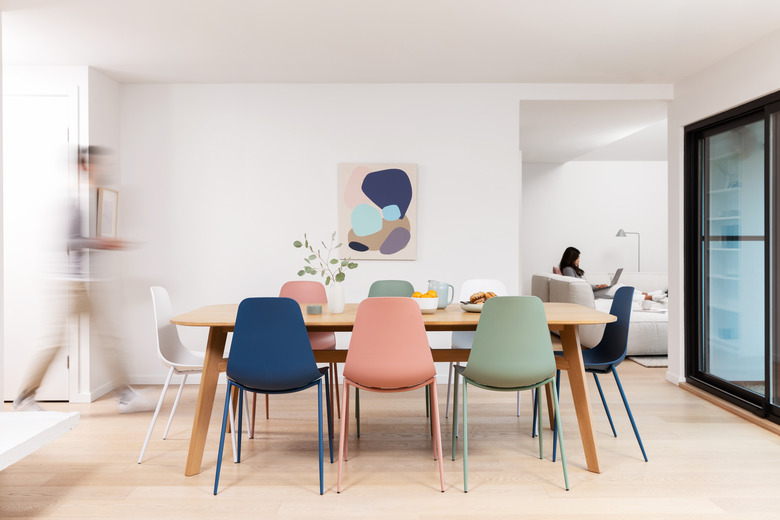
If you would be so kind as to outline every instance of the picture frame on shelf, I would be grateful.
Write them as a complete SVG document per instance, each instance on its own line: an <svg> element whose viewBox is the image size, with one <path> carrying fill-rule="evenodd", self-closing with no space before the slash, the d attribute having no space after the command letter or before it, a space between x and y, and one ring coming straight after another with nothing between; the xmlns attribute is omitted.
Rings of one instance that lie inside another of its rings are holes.
<svg viewBox="0 0 780 520"><path fill-rule="evenodd" d="M98 187L98 210L97 227L96 232L99 237L117 238L118 210L118 191L108 188Z"/></svg>

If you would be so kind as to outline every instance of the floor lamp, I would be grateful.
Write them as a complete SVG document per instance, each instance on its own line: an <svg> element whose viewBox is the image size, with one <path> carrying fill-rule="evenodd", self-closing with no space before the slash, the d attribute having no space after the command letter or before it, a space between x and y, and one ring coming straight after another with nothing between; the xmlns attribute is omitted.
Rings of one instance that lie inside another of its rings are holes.
<svg viewBox="0 0 780 520"><path fill-rule="evenodd" d="M629 234L633 234L637 235L637 256L638 272L642 271L641 270L640 257L640 234L637 232L626 232L622 228L617 232L616 237L625 237Z"/></svg>

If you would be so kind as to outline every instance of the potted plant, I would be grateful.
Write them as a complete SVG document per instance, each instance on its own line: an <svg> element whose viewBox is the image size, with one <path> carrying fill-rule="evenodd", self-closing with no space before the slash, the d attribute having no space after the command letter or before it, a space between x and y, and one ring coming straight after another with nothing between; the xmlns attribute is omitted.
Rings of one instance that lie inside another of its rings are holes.
<svg viewBox="0 0 780 520"><path fill-rule="evenodd" d="M321 278L325 278L324 284L328 293L328 308L330 313L339 313L344 311L344 293L341 284L345 279L346 271L357 268L358 264L350 258L339 258L334 251L341 247L341 243L335 244L336 232L332 234L330 245L321 242L323 249L315 249L309 241L306 233L303 241L296 240L292 245L297 248L304 248L309 250L309 254L304 257L305 264L302 269L297 272L298 276L304 276L308 274L315 276L319 274Z"/></svg>

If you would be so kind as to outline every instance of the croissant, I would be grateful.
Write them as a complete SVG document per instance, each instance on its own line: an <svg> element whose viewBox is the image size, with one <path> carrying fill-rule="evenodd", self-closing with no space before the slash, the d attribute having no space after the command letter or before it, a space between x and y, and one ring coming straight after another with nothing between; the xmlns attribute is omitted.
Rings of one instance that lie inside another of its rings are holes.
<svg viewBox="0 0 780 520"><path fill-rule="evenodd" d="M472 294L469 299L471 303L482 303L486 300L484 292L478 292L473 294Z"/></svg>
<svg viewBox="0 0 780 520"><path fill-rule="evenodd" d="M486 292L485 294L485 298L487 299L492 298L498 296L493 292Z"/></svg>

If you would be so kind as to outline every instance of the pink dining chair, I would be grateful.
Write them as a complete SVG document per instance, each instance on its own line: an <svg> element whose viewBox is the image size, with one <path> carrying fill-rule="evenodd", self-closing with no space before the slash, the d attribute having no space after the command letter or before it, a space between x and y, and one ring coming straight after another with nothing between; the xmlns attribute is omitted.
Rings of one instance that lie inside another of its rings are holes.
<svg viewBox="0 0 780 520"><path fill-rule="evenodd" d="M293 299L299 304L318 304L327 303L327 294L323 285L317 281L296 281L287 281L281 288L279 296ZM308 336L313 350L334 350L337 346L334 332L309 332ZM331 396L336 395L336 407L338 416L340 417L340 407L338 389L337 363L330 363L330 374ZM251 421L251 429L254 433L254 421L255 415L253 411ZM266 393L266 418L268 418L268 397ZM256 405L256 394L253 394L253 410Z"/></svg>
<svg viewBox="0 0 780 520"><path fill-rule="evenodd" d="M409 298L376 297L365 299L359 304L343 371L342 400L345 404L345 410L341 415L337 491L341 491L342 467L348 453L349 387L353 386L357 389L376 392L403 392L425 387L430 389L433 424L433 440L434 460L438 460L441 489L444 493L443 467L435 367L419 306Z"/></svg>

